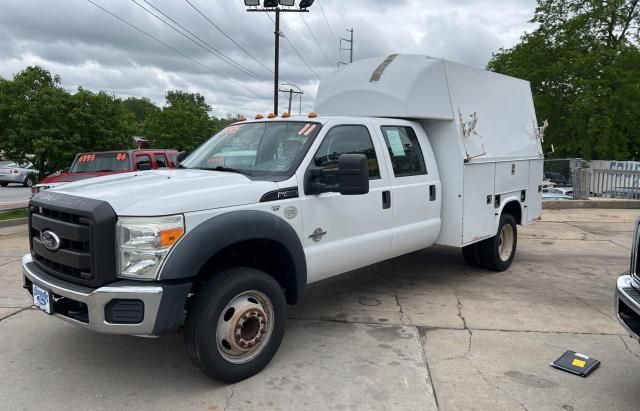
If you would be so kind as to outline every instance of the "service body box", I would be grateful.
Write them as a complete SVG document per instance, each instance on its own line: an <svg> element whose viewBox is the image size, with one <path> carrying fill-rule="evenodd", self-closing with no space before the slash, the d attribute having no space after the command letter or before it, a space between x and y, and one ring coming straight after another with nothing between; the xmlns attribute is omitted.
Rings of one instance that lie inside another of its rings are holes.
<svg viewBox="0 0 640 411"><path fill-rule="evenodd" d="M321 82L316 101L316 110L322 115L388 117L416 120L423 126L436 157L442 184L442 228L437 242L445 245L462 246L493 236L505 201L516 199L521 205L522 224L541 216L541 197L537 191L543 179L541 165L544 157L539 137L532 95L528 82L488 71L422 55L392 55L387 57L357 61L335 72ZM501 204L495 202L495 195L500 195ZM525 201L521 201L523 190Z"/></svg>

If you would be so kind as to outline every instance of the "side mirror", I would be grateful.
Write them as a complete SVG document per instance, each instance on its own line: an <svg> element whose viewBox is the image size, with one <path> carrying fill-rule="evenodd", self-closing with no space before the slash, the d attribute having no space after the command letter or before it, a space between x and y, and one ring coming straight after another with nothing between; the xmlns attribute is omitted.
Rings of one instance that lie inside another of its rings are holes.
<svg viewBox="0 0 640 411"><path fill-rule="evenodd" d="M319 194L327 192L338 192L343 195L360 195L369 193L369 184L368 161L365 155L361 154L344 154L339 157L337 169L310 169L306 174L304 188L307 195ZM332 177L336 184L327 184L319 181L322 176Z"/></svg>
<svg viewBox="0 0 640 411"><path fill-rule="evenodd" d="M176 165L180 164L187 156L187 155L186 151L183 151L179 152L176 158Z"/></svg>
<svg viewBox="0 0 640 411"><path fill-rule="evenodd" d="M69 173L70 171L70 167L67 167L63 169L62 172L63 173Z"/></svg>
<svg viewBox="0 0 640 411"><path fill-rule="evenodd" d="M149 162L142 162L144 163L139 163L137 166L137 170L139 171L143 171L152 170L152 164Z"/></svg>

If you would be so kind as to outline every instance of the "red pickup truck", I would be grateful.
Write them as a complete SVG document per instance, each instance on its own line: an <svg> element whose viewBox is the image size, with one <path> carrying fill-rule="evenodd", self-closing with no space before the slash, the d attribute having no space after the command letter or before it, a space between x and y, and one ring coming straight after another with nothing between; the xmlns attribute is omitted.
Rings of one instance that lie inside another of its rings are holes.
<svg viewBox="0 0 640 411"><path fill-rule="evenodd" d="M76 156L70 168L48 176L32 187L32 194L57 186L72 182L100 176L129 172L166 168L173 168L177 166L178 151L161 149L155 150L129 150L81 153Z"/></svg>

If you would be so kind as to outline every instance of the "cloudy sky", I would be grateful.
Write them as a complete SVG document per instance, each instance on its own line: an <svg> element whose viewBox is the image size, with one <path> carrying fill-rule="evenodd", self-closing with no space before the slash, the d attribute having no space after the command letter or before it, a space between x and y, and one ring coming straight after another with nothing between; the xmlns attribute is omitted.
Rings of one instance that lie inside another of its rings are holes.
<svg viewBox="0 0 640 411"><path fill-rule="evenodd" d="M145 96L162 105L167 90L179 89L202 93L213 107L216 115L242 113L248 115L272 110L273 22L266 13L247 13L242 0L3 0L0 15L0 76L7 78L29 65L40 65L61 76L64 87L72 91L81 86L93 90L105 90L118 96ZM316 0L308 14L292 13L282 15L281 31L287 39L281 41L281 81L296 84L304 90L303 110L311 110L319 78L336 69L339 58L348 59L348 52L339 52L337 38L349 36L344 29L353 27L355 32L354 60L397 53L415 53L432 55L484 68L494 50L514 45L523 33L533 28L527 21L533 16L536 0ZM156 39L152 39L97 7L91 1ZM172 25L176 31L147 12L145 8ZM281 95L282 108L287 96Z"/></svg>

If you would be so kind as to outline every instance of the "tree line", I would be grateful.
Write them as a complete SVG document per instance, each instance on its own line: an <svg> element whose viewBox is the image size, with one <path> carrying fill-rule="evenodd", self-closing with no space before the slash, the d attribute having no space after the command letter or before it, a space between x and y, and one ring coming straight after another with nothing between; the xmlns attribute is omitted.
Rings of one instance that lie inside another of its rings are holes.
<svg viewBox="0 0 640 411"><path fill-rule="evenodd" d="M533 32L525 34L514 48L499 50L487 66L491 70L531 81L539 121L549 120L545 141L545 151L550 151L552 143L556 150L555 156L581 157L585 159L639 160L640 146L640 0L539 0L532 22L538 25Z"/></svg>
<svg viewBox="0 0 640 411"><path fill-rule="evenodd" d="M9 79L0 78L0 152L8 159L15 161L31 161L42 177L69 166L77 152L115 150L135 148L132 136L142 136L148 139L154 148L171 148L190 152L235 119L230 117L218 118L211 115L212 108L200 94L181 91L168 91L165 106L159 107L147 98L128 98L123 100L103 91L95 93L80 87L73 94L62 87L60 77L52 74L43 67L28 67Z"/></svg>

